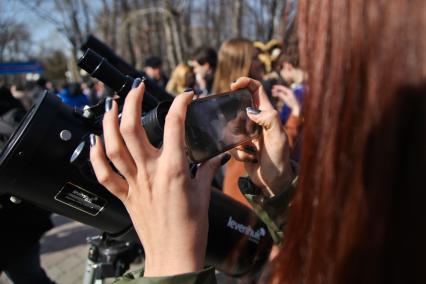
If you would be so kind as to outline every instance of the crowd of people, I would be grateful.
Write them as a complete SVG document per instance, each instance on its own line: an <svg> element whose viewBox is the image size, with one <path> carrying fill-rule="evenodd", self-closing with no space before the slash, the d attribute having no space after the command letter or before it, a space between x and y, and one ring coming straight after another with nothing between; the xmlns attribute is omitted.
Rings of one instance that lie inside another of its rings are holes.
<svg viewBox="0 0 426 284"><path fill-rule="evenodd" d="M163 147L160 151L150 144L136 114L140 114L140 103L143 99L144 83L139 79L128 95L119 124L117 102L107 98L103 127L110 130L104 133L104 143L92 133L90 157L95 174L102 185L121 200L128 211L145 251L145 276L134 280L124 279L122 283L215 283L214 268L204 268L208 226L207 214L212 180L221 185L219 190L252 208L267 225L275 244L268 263L256 280L267 283L425 283L426 245L426 216L422 202L425 196L423 177L426 169L426 65L425 38L420 36L426 31L425 2L420 0L387 2L364 0L354 5L343 2L337 5L331 0L316 1L300 0L297 28L298 48L290 47L288 42L273 41L262 43L240 38L229 39L222 44L218 51L204 46L195 49L188 61L180 63L170 75L170 79L163 73L161 58L151 57L145 61L144 74L175 97L165 123ZM185 113L193 99L248 87L253 96L255 107L247 108L247 116L262 129L261 136L229 151L230 155L222 154L201 164L195 176L191 176L185 150ZM101 82L69 83L57 92L44 80L34 88L49 88L66 103L78 107L96 102L109 94ZM14 85L10 92L26 106L28 88Z"/></svg>

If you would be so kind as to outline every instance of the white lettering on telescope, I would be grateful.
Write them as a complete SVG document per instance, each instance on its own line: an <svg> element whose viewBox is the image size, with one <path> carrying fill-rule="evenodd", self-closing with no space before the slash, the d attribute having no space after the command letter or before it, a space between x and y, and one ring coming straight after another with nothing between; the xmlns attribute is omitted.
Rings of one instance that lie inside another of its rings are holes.
<svg viewBox="0 0 426 284"><path fill-rule="evenodd" d="M255 243L259 243L259 242L261 238L262 237L266 235L266 230L262 227L255 231L249 226L246 226L237 222L230 216L228 220L227 227L228 227L245 235L249 236L250 240Z"/></svg>

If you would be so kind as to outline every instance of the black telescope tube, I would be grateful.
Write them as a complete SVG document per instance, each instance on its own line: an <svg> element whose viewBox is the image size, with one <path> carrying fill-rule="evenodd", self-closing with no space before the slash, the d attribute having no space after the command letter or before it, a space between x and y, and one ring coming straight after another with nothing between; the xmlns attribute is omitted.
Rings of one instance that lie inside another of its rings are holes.
<svg viewBox="0 0 426 284"><path fill-rule="evenodd" d="M120 101L124 102L124 99L131 88L134 78L127 75L125 75L107 61L106 59L90 49L87 49L84 54L79 60L77 64L81 68L87 72L93 77L98 79L104 83L116 92L120 97ZM154 97L148 93L145 93L142 107L143 111L147 112L155 108L158 104L158 100Z"/></svg>
<svg viewBox="0 0 426 284"><path fill-rule="evenodd" d="M139 72L132 66L117 55L115 53L110 47L101 41L93 35L88 35L84 42L82 44L80 49L84 52L88 49L90 49L106 59L107 61L121 72L129 76L134 78L141 77L147 77L145 83L146 91L156 98L160 101L166 101L173 100L173 96L171 96L168 92L156 85L156 84L152 79L148 78L144 72Z"/></svg>
<svg viewBox="0 0 426 284"><path fill-rule="evenodd" d="M82 44L80 49L84 52L89 49L90 49L98 54L102 57L106 58L110 63L123 73L130 76L135 78L141 76L139 72L129 64L116 55L112 49L101 41L92 35L88 35L84 42Z"/></svg>

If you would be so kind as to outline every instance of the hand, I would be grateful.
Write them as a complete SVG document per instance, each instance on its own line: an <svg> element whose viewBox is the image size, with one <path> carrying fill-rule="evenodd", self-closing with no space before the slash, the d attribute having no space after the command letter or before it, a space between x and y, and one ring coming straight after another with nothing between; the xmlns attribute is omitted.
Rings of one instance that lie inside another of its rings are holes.
<svg viewBox="0 0 426 284"><path fill-rule="evenodd" d="M249 109L247 112L249 118L262 127L262 135L258 139L239 146L231 151L235 159L244 162L246 170L252 182L261 189L268 196L273 196L279 193L284 187L290 183L293 177L293 173L290 164L288 139L280 121L278 112L272 106L260 82L243 76L231 85L232 90L247 88L251 91L255 105L260 109Z"/></svg>
<svg viewBox="0 0 426 284"><path fill-rule="evenodd" d="M293 91L290 89L284 86L280 85L274 85L272 89L272 96L278 98L284 102L292 111L292 115L299 117L300 115L300 105Z"/></svg>
<svg viewBox="0 0 426 284"><path fill-rule="evenodd" d="M204 266L208 227L208 210L211 181L216 170L219 166L222 157L219 156L201 165L195 178L191 180L185 149L185 131L184 124L187 107L192 100L193 92L186 92L176 97L166 118L164 133L163 149L157 149L150 144L143 128L140 123L142 101L145 87L142 83L128 94L123 107L121 124L118 119L118 107L115 101L107 100L106 109L111 109L105 113L103 122L105 150L99 137L91 136L91 146L90 158L99 183L122 201L128 212L144 248L146 256L145 267L145 276L160 276L178 274L201 270ZM120 174L116 173L108 163L108 159L112 162Z"/></svg>

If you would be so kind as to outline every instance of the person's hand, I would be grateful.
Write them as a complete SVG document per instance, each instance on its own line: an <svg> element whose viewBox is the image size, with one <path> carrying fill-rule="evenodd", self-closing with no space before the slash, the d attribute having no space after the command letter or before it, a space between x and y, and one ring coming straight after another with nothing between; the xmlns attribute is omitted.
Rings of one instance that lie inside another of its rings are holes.
<svg viewBox="0 0 426 284"><path fill-rule="evenodd" d="M288 139L280 121L278 112L272 106L260 82L246 77L242 77L235 82L231 84L231 89L235 90L243 88L248 88L252 94L254 103L259 109L254 109L248 108L247 113L249 118L262 127L262 135L257 139L239 146L230 151L234 158L244 162L245 168L252 182L261 189L262 189L267 196L273 196L279 193L284 187L290 183L293 177L293 173L290 164Z"/></svg>
<svg viewBox="0 0 426 284"><path fill-rule="evenodd" d="M284 86L280 85L274 85L272 89L272 96L278 98L284 102L291 110L293 116L299 117L300 115L300 110L301 108L299 103L293 91L290 89Z"/></svg>
<svg viewBox="0 0 426 284"><path fill-rule="evenodd" d="M184 125L187 107L192 100L193 92L186 92L176 97L169 111L165 121L163 148L157 149L151 145L140 122L142 101L145 87L143 83L131 91L126 98L120 124L118 117L118 105L110 99L106 101L106 112L103 119L104 139L105 147L100 138L91 135L91 146L90 158L98 181L113 194L121 200L129 213L135 228L142 243L146 254L145 269L145 276L159 276L179 274L201 270L204 266L208 227L208 209L211 183L214 173L220 164L222 156L216 157L200 166L194 179L190 177L189 167L185 151L185 130ZM108 158L119 172L115 172L109 164Z"/></svg>

